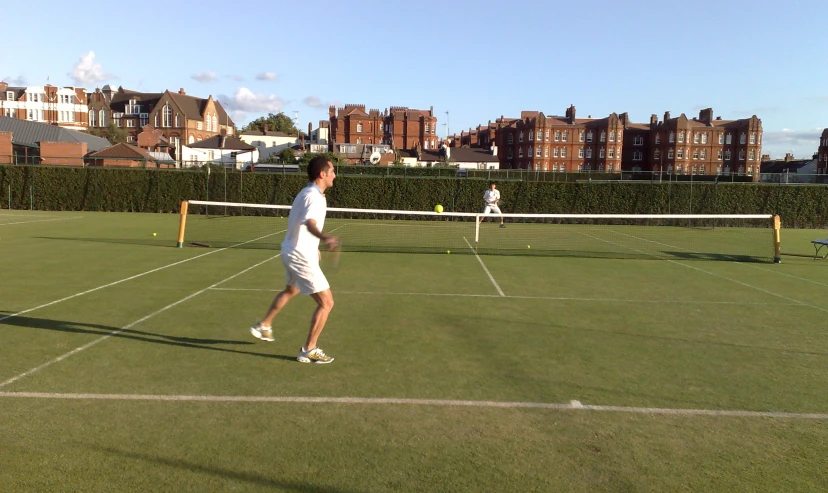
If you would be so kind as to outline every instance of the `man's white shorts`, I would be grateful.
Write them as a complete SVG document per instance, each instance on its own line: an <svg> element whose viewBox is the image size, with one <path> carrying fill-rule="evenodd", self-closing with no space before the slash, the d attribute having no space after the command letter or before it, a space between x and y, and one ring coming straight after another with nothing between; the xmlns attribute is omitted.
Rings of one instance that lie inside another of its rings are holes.
<svg viewBox="0 0 828 493"><path fill-rule="evenodd" d="M494 204L486 204L484 209L483 214L486 214L490 212L497 214L502 214L501 210L500 210L498 205Z"/></svg>
<svg viewBox="0 0 828 493"><path fill-rule="evenodd" d="M286 270L286 285L297 288L304 295L308 295L320 292L330 288L330 286L318 262L314 263L309 262L303 258L291 255L282 255L282 260Z"/></svg>

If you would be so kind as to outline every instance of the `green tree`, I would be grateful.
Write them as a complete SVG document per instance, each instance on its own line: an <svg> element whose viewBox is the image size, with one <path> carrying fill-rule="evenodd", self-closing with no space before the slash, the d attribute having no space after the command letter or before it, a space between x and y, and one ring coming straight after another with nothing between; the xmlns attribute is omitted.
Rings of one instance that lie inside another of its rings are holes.
<svg viewBox="0 0 828 493"><path fill-rule="evenodd" d="M323 153L313 153L305 152L299 160L299 164L308 164L313 158L317 156L322 155L326 156L331 163L335 166L347 165L347 161L341 157L331 152Z"/></svg>
<svg viewBox="0 0 828 493"><path fill-rule="evenodd" d="M293 164L296 162L294 150L288 147L282 150L279 154L279 161L284 164Z"/></svg>
<svg viewBox="0 0 828 493"><path fill-rule="evenodd" d="M113 123L109 123L108 127L102 128L86 128L89 134L107 139L112 145L122 143L127 141L127 133L125 129L118 127Z"/></svg>
<svg viewBox="0 0 828 493"><path fill-rule="evenodd" d="M252 121L242 128L241 132L250 131L264 131L266 125L268 130L269 131L278 131L290 135L299 135L303 134L295 127L293 120L282 112L276 114L269 113L267 117L261 117Z"/></svg>

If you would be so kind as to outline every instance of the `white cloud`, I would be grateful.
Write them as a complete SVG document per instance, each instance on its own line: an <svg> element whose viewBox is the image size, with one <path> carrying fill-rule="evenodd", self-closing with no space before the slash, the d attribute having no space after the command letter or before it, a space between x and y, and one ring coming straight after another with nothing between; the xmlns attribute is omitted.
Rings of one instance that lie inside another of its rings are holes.
<svg viewBox="0 0 828 493"><path fill-rule="evenodd" d="M246 113L250 112L259 113L279 113L286 103L284 100L272 94L268 95L261 93L256 93L245 87L238 88L233 96L219 95L219 99L224 107L231 111L233 116L234 120L243 120Z"/></svg>
<svg viewBox="0 0 828 493"><path fill-rule="evenodd" d="M278 79L278 77L275 73L271 72L262 72L256 75L256 80L267 80L274 81Z"/></svg>
<svg viewBox="0 0 828 493"><path fill-rule="evenodd" d="M798 157L809 157L817 151L821 134L823 130L822 128L811 130L797 130L783 129L779 131L763 131L762 144L763 153L770 153L773 157L782 156L786 153L791 152Z"/></svg>
<svg viewBox="0 0 828 493"><path fill-rule="evenodd" d="M72 71L67 74L74 82L77 86L94 85L99 82L114 78L114 75L107 73L103 73L101 64L95 62L95 53L92 51L80 57L79 61L72 67Z"/></svg>
<svg viewBox="0 0 828 493"><path fill-rule="evenodd" d="M22 75L17 77L7 76L3 77L1 80L7 83L11 86L27 86L28 82L26 78Z"/></svg>
<svg viewBox="0 0 828 493"><path fill-rule="evenodd" d="M318 97L314 95L311 95L305 98L304 98L303 102L307 105L314 108L320 107L322 106L322 102L321 101Z"/></svg>
<svg viewBox="0 0 828 493"><path fill-rule="evenodd" d="M203 83L213 81L217 79L216 73L212 72L201 72L203 73L198 73L191 76L191 78L199 82Z"/></svg>

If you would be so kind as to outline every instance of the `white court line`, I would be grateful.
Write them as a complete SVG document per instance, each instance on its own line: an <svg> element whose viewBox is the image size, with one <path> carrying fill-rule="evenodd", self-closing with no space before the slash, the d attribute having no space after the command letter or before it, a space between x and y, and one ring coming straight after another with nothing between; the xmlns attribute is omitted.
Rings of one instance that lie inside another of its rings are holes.
<svg viewBox="0 0 828 493"><path fill-rule="evenodd" d="M796 299L781 295L741 281L696 267L691 265L682 263L676 260L664 259L677 265L702 272L718 278L738 284L780 298L784 300L791 301L799 305L806 306L823 312L828 313L828 310ZM614 233L631 238L673 248L679 248L683 250L687 249L666 244L632 235L616 231L612 231ZM661 258L651 253L647 253L634 248L598 238L592 237L598 240L606 242L618 246L656 257ZM744 262L735 262L741 264Z"/></svg>
<svg viewBox="0 0 828 493"><path fill-rule="evenodd" d="M212 251L154 269L126 278L87 290L70 296L9 315L0 318L0 322L24 314L43 308L84 295L109 287L125 282L187 262L209 255L223 251L234 247L239 246L277 234L284 232L285 230L275 232L258 238Z"/></svg>
<svg viewBox="0 0 828 493"><path fill-rule="evenodd" d="M51 365L67 358L99 343L113 336L155 316L190 299L251 270L281 255L280 253L243 270L212 285L202 289L166 306L121 328L111 332L91 342L77 348L38 366L0 383L1 388Z"/></svg>
<svg viewBox="0 0 828 493"><path fill-rule="evenodd" d="M596 240L605 242L617 246L655 257L677 265L708 274L715 277L730 281L755 290L804 306L828 313L828 309L826 309L775 293L753 285L699 268L694 266L670 259L664 259L654 254L650 253L625 245L620 244L593 236L586 233L580 232L582 234ZM636 236L619 233L617 233L644 241L650 241Z"/></svg>
<svg viewBox="0 0 828 493"><path fill-rule="evenodd" d="M453 293L421 292L384 292L362 291L347 291L337 290L337 294L373 295L406 296L449 297L471 297L517 299L563 301L604 302L626 303L683 304L743 305L768 306L766 305L780 306L803 307L802 303L776 303L754 302L726 301L686 300L628 299L598 298L570 297L526 296L514 295L473 294ZM218 287L211 290L218 291L279 292L281 289L241 288L222 288Z"/></svg>
<svg viewBox="0 0 828 493"><path fill-rule="evenodd" d="M472 252L474 253L475 257L478 261L501 297L505 297L504 293L493 277L484 263L467 239L463 237L464 240Z"/></svg>
<svg viewBox="0 0 828 493"><path fill-rule="evenodd" d="M53 221L58 221L69 220L80 219L84 216L76 216L78 217L60 218L51 219L31 220L8 223L4 223L0 222L0 226L13 225L32 223L46 222Z"/></svg>
<svg viewBox="0 0 828 493"><path fill-rule="evenodd" d="M583 404L576 400L564 403L454 400L424 399L344 397L234 396L166 395L138 394L49 393L31 392L0 392L0 397L13 398L82 400L120 400L166 402L229 402L252 403L309 403L381 405L406 405L452 407L517 408L586 411L622 412L644 414L655 414L679 416L709 416L806 419L828 420L828 413L807 413L760 411L701 409L660 408L596 405Z"/></svg>

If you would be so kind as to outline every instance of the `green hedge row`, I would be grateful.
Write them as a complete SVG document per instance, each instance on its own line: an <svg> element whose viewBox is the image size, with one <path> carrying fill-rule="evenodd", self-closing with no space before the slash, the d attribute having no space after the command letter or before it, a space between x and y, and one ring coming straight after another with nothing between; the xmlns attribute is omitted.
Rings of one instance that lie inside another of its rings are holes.
<svg viewBox="0 0 828 493"><path fill-rule="evenodd" d="M253 203L290 204L296 193L307 184L307 178L300 174L186 171L176 170L77 168L33 166L0 166L0 207L17 209L158 212L178 212L182 200L190 199ZM828 187L820 185L804 185L705 183L568 182L501 181L500 186L503 212L523 213L750 214L779 214L787 227L824 228L828 222ZM417 210L432 210L435 204L442 204L446 211L476 212L481 209L483 192L487 189L487 179L385 176L339 176L334 187L327 193L329 207Z"/></svg>

